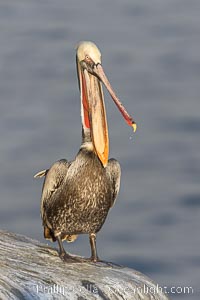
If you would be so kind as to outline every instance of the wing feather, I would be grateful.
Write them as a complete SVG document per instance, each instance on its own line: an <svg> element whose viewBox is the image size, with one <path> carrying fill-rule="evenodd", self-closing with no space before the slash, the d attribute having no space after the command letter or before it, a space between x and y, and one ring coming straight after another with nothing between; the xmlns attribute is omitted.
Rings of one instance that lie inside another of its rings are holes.
<svg viewBox="0 0 200 300"><path fill-rule="evenodd" d="M36 178L45 176L45 179L43 184L41 200L41 216L43 220L44 223L44 219L45 203L51 201L51 198L53 194L54 194L61 184L67 173L70 163L65 159L61 159L53 164L48 170L43 170L37 173L34 177Z"/></svg>
<svg viewBox="0 0 200 300"><path fill-rule="evenodd" d="M120 185L121 171L120 165L118 161L112 158L110 159L109 160L106 169L107 172L111 180L112 190L112 196L111 203L110 207L113 207L115 203L117 196L119 192Z"/></svg>
<svg viewBox="0 0 200 300"><path fill-rule="evenodd" d="M55 193L62 183L64 179L67 174L67 172L71 163L69 162L65 159L61 159L53 164L49 169L40 171L36 174L35 174L34 178L38 178L45 177L42 190L41 203L41 216L43 221L44 231L44 237L52 241L56 241L56 239L54 235L54 233L48 221L46 214L46 204L50 202L53 195ZM71 242L75 240L77 236L73 236L63 235L62 240L66 239L67 241Z"/></svg>

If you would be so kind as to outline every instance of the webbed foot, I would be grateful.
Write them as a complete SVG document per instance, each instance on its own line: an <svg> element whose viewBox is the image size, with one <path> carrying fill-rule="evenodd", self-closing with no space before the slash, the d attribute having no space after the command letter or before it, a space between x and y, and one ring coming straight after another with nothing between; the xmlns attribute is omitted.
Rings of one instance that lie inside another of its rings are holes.
<svg viewBox="0 0 200 300"><path fill-rule="evenodd" d="M74 256L70 255L65 252L61 252L59 256L62 261L68 263L81 263L88 262L88 260L84 258L76 256Z"/></svg>

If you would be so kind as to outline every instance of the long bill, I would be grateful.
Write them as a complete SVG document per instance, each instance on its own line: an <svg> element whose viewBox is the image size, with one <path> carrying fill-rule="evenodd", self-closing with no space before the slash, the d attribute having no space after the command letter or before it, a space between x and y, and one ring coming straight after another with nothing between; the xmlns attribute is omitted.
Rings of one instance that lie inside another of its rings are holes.
<svg viewBox="0 0 200 300"><path fill-rule="evenodd" d="M78 65L79 82L81 95L82 119L83 126L84 130L90 130L91 137L94 148L97 155L105 168L106 164L107 165L109 153L109 143L107 122L106 115L102 86L101 82L104 84L121 113L128 125L133 127L134 133L138 127L132 118L128 113L113 90L111 85L106 76L100 63L99 63L94 66L92 72L88 72L86 68L85 69L81 68L79 64Z"/></svg>
<svg viewBox="0 0 200 300"><path fill-rule="evenodd" d="M85 69L84 70L79 67L79 79L81 96L82 116L82 121L84 130L90 130L91 137L94 149L97 155L105 168L106 164L107 165L109 153L109 143L107 121L104 100L103 92L101 83L97 77L91 74Z"/></svg>
<svg viewBox="0 0 200 300"><path fill-rule="evenodd" d="M107 89L116 105L124 118L128 125L133 127L133 131L135 132L137 128L137 126L135 122L132 118L128 113L125 108L122 104L119 99L116 95L110 83L105 74L101 64L99 62L94 68L94 72L99 78L103 83Z"/></svg>

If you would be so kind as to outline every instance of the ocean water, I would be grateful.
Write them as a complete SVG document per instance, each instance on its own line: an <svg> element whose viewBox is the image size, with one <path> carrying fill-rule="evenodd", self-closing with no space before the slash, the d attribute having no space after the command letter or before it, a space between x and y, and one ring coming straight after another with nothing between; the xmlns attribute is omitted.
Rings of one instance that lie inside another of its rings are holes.
<svg viewBox="0 0 200 300"><path fill-rule="evenodd" d="M200 2L196 0L151 0L97 1L31 0L1 0L0 5L0 186L1 193L0 208L0 228L23 234L44 242L39 210L42 180L34 180L33 175L38 171L48 167L55 161L61 158L73 159L80 146L81 138L80 104L75 65L75 47L80 40L93 40L101 50L104 69L119 97L138 124L138 130L135 135L125 123L106 92L105 97L109 127L110 143L110 156L119 160L122 168L121 190L115 206L111 211L104 226L98 236L98 250L101 258L131 267L148 275L162 286L167 286L171 299L200 299L200 233L200 102ZM72 252L88 256L90 250L87 236L81 236L74 244L66 245L66 249ZM189 294L184 292L184 287L192 287Z"/></svg>

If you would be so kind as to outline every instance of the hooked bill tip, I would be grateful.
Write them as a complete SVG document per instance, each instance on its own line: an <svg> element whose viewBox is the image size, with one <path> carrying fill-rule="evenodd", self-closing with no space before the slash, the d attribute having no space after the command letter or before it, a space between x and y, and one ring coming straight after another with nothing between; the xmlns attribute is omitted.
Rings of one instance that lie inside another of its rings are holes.
<svg viewBox="0 0 200 300"><path fill-rule="evenodd" d="M132 124L134 134L135 133L137 129L137 125L134 121Z"/></svg>

